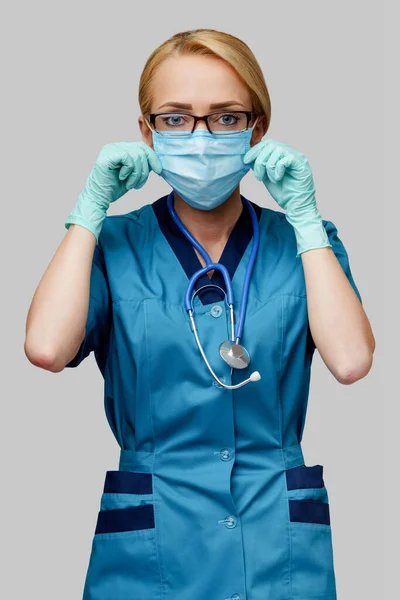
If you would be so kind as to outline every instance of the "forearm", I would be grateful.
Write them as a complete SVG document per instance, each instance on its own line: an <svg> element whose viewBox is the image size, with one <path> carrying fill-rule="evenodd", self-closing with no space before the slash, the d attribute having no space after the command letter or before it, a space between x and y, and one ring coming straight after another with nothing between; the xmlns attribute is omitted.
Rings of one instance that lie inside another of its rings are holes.
<svg viewBox="0 0 400 600"><path fill-rule="evenodd" d="M339 382L346 384L350 384L365 376L371 368L375 342L369 321L361 304L333 251L331 247L324 247L302 252L301 257L305 276L309 322L312 336L316 346L324 362Z"/></svg>
<svg viewBox="0 0 400 600"><path fill-rule="evenodd" d="M27 358L35 365L54 372L60 371L76 353L85 334L85 328L88 311L91 268L96 241L94 234L78 225L71 225L41 279L33 297L27 316L26 329L26 336L24 348Z"/></svg>

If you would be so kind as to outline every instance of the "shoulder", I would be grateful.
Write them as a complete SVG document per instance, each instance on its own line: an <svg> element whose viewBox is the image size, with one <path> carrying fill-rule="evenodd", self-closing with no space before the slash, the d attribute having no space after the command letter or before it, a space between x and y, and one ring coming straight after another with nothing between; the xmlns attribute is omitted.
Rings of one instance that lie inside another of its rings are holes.
<svg viewBox="0 0 400 600"><path fill-rule="evenodd" d="M283 239L287 239L293 236L294 232L293 228L287 220L286 215L283 211L264 207L261 208L260 225L263 229L263 231Z"/></svg>
<svg viewBox="0 0 400 600"><path fill-rule="evenodd" d="M131 242L138 239L143 233L147 233L151 224L153 209L151 204L146 204L139 208L124 214L108 215L105 217L99 237L99 244L104 250L114 245L115 241L120 248L124 241Z"/></svg>
<svg viewBox="0 0 400 600"><path fill-rule="evenodd" d="M262 212L261 214L264 215L264 219L268 225L278 227L282 236L291 237L294 235L294 230L292 226L286 218L286 213L280 210L276 210L264 207L260 207ZM323 225L326 231L329 236L333 236L337 235L337 229L334 223L330 220L322 219Z"/></svg>
<svg viewBox="0 0 400 600"><path fill-rule="evenodd" d="M256 205L261 212L260 221L262 219L273 225L279 225L286 222L285 214L283 211L277 210L263 206L259 205L258 203L252 202L253 205Z"/></svg>

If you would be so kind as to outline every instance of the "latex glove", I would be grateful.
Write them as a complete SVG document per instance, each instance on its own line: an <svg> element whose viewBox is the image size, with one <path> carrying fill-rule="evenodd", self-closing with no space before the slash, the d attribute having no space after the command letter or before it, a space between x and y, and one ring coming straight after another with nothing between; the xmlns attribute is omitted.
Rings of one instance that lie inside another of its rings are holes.
<svg viewBox="0 0 400 600"><path fill-rule="evenodd" d="M307 158L302 154L288 145L267 138L254 146L246 154L243 160L245 164L253 163L252 168L257 179L262 181L273 198L286 212L286 218L293 227L295 232L297 244L297 259L301 253L311 249L331 246L316 203L315 187L311 170Z"/></svg>
<svg viewBox="0 0 400 600"><path fill-rule="evenodd" d="M160 174L162 170L161 164L153 149L144 142L120 142L107 144L101 149L94 166L86 182L85 188L81 191L76 205L68 217L64 227L68 229L71 224L77 224L89 230L95 235L97 244L102 225L109 205L124 195L130 189L140 189L146 183L151 169Z"/></svg>

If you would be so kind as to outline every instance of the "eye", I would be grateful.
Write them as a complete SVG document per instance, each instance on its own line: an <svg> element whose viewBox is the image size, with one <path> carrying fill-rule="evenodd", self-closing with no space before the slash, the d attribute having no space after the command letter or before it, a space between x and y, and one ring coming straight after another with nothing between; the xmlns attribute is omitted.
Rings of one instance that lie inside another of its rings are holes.
<svg viewBox="0 0 400 600"><path fill-rule="evenodd" d="M240 119L240 116L235 114L236 113L221 113L217 115L215 115L215 122L223 126L233 126L237 124Z"/></svg>
<svg viewBox="0 0 400 600"><path fill-rule="evenodd" d="M162 115L162 121L164 125L164 126L171 127L180 127L185 125L188 123L188 119L182 114L170 114L166 115Z"/></svg>

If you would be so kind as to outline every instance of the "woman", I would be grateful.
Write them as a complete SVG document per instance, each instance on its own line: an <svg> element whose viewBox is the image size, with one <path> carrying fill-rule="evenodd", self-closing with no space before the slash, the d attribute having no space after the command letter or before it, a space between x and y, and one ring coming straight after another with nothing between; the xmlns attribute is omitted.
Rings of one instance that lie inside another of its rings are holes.
<svg viewBox="0 0 400 600"><path fill-rule="evenodd" d="M246 43L226 33L202 29L176 34L153 52L143 70L139 88L141 142L107 144L101 151L77 203L65 223L68 230L37 289L28 316L25 352L32 363L56 373L79 364L92 350L105 381L105 413L121 450L118 468L106 472L83 596L85 600L167 599L248 600L331 600L336 597L328 498L320 465L305 466L301 443L306 413L312 356L316 347L334 378L346 385L365 377L373 363L374 339L350 270L347 253L332 222L322 220L317 207L313 177L306 157L288 146L265 138L270 122L270 99L260 67ZM173 192L127 214L106 216L109 205L131 189L140 189L152 170L170 183ZM266 209L240 195L239 182L251 168L278 204L278 210ZM230 282L234 293L235 332L230 325ZM200 270L200 275L184 297L192 276Z"/></svg>

